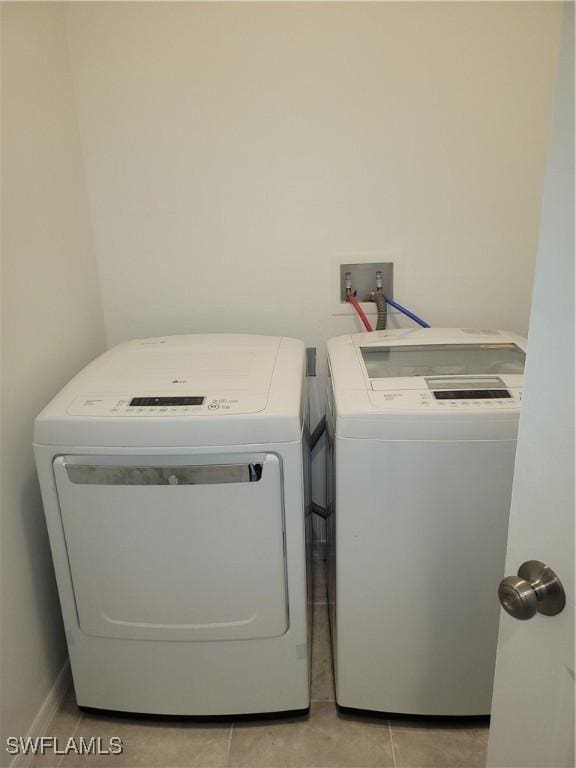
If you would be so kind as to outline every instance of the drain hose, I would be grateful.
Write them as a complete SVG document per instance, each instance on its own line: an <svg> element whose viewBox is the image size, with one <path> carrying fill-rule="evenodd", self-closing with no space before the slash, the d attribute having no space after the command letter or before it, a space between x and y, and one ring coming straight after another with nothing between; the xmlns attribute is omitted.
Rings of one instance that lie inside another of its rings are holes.
<svg viewBox="0 0 576 768"><path fill-rule="evenodd" d="M371 300L376 304L377 310L377 322L375 330L382 330L386 329L387 321L387 304L385 296L382 292L376 291L371 294Z"/></svg>

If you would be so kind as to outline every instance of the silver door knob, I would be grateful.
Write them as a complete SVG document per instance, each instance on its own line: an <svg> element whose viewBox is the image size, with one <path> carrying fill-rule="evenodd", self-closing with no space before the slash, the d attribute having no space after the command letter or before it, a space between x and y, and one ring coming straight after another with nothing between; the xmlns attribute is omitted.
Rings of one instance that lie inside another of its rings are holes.
<svg viewBox="0 0 576 768"><path fill-rule="evenodd" d="M524 563L520 566L517 576L505 577L500 583L498 593L501 605L507 613L519 620L526 620L532 618L537 612L550 617L561 612L565 606L565 593L561 582L556 574L545 564L539 561L531 560Z"/></svg>

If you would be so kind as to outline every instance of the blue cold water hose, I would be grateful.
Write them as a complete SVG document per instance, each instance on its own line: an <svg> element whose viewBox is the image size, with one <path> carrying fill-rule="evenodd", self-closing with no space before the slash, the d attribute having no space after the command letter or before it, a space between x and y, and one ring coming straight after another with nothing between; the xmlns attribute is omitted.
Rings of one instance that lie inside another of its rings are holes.
<svg viewBox="0 0 576 768"><path fill-rule="evenodd" d="M422 327L427 328L431 327L428 323L414 313L410 310L405 307L387 296L385 298L387 303L411 319L415 322Z"/></svg>

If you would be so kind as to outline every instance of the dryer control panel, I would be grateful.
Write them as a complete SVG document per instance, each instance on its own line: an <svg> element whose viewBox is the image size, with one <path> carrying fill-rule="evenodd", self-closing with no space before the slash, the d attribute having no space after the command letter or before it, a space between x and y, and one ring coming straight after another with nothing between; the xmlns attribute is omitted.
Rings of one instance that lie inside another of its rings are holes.
<svg viewBox="0 0 576 768"><path fill-rule="evenodd" d="M204 415L246 414L264 410L267 402L267 393L252 394L244 393L212 394L163 395L135 394L131 396L106 395L84 396L76 398L67 409L67 414L75 416L124 417L180 417Z"/></svg>

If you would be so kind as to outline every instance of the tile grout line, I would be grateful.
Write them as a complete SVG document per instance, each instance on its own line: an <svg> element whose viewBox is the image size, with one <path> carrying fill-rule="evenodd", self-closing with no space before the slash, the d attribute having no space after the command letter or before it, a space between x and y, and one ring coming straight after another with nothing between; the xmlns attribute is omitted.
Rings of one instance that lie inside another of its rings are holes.
<svg viewBox="0 0 576 768"><path fill-rule="evenodd" d="M227 746L226 757L226 766L229 766L230 762L230 757L232 740L234 725L233 721L230 725L230 729Z"/></svg>
<svg viewBox="0 0 576 768"><path fill-rule="evenodd" d="M394 768L398 768L398 766L396 758L394 740L390 720L388 720L388 728L390 737L392 753L393 763Z"/></svg>

